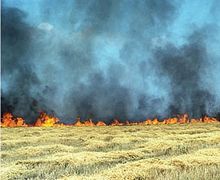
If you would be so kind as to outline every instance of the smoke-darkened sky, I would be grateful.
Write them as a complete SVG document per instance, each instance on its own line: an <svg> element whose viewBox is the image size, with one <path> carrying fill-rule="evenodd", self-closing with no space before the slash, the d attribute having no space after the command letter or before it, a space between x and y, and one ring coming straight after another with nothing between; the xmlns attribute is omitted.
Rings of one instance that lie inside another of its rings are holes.
<svg viewBox="0 0 220 180"><path fill-rule="evenodd" d="M23 116L30 122L42 111L53 113L67 123L78 115L84 118L103 119L107 120L116 117L123 120L128 119L137 120L149 117L164 117L186 112L193 116L200 116L204 114L213 115L220 112L220 0L84 0L3 0L1 11L2 20L1 24L2 40L1 73L2 112L10 111L16 115Z"/></svg>

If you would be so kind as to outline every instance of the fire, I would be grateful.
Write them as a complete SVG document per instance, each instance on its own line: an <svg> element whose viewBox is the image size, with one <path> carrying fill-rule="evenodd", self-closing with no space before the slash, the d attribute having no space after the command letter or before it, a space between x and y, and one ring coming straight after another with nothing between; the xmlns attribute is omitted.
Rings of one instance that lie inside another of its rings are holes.
<svg viewBox="0 0 220 180"><path fill-rule="evenodd" d="M96 125L97 126L106 126L106 124L102 121L98 121Z"/></svg>
<svg viewBox="0 0 220 180"><path fill-rule="evenodd" d="M152 122L152 124L157 125L155 124L159 124L158 119L156 117Z"/></svg>
<svg viewBox="0 0 220 180"><path fill-rule="evenodd" d="M1 127L23 127L28 126L24 123L24 119L20 117L14 118L12 114L10 113L4 113L2 118L1 121Z"/></svg>
<svg viewBox="0 0 220 180"><path fill-rule="evenodd" d="M105 122L101 121L99 121L96 123L93 122L91 118L83 122L81 121L80 117L77 118L75 123L66 125L68 124L59 123L59 119L57 117L43 113L45 112L41 113L40 114L36 121L33 125L27 125L22 117L14 117L11 113L7 112L8 113L4 113L2 118L1 119L1 127L25 127L29 126L44 127L53 127L74 126L78 127L85 126L107 126ZM179 115L175 117L171 117L166 119L160 120L156 118L152 119L147 119L144 121L136 122L132 122L126 121L123 123L118 120L119 119L114 119L110 125L111 126L127 126L142 125L140 126L149 125L172 124L176 124L195 123L210 123L219 122L217 118L206 116L202 118L192 118L190 119L188 114L182 114L184 115Z"/></svg>
<svg viewBox="0 0 220 180"><path fill-rule="evenodd" d="M144 123L144 124L149 125L153 124L151 123L153 122L149 119L147 119Z"/></svg>
<svg viewBox="0 0 220 180"><path fill-rule="evenodd" d="M198 123L199 121L199 119L197 119L193 118L192 120L191 118L191 123Z"/></svg>
<svg viewBox="0 0 220 180"><path fill-rule="evenodd" d="M55 117L48 115L47 114L43 112L44 113L41 113L39 117L35 123L34 126L50 127L55 126L57 122L58 124L59 120L59 119Z"/></svg>
<svg viewBox="0 0 220 180"><path fill-rule="evenodd" d="M205 116L203 120L204 122L209 123L216 122L217 120L217 119L213 117L209 117Z"/></svg>
<svg viewBox="0 0 220 180"><path fill-rule="evenodd" d="M1 126L4 127L11 127L12 124L14 124L13 115L10 113L7 113L3 114L3 116Z"/></svg>
<svg viewBox="0 0 220 180"><path fill-rule="evenodd" d="M175 116L174 118L171 118L167 119L166 124L175 124L179 121L178 120Z"/></svg>
<svg viewBox="0 0 220 180"><path fill-rule="evenodd" d="M117 119L113 119L115 120L111 123L111 126L120 126L124 124L122 123L120 123Z"/></svg>
<svg viewBox="0 0 220 180"><path fill-rule="evenodd" d="M83 123L85 124L83 125L88 126L95 126L95 125L92 121L92 119L89 119Z"/></svg>
<svg viewBox="0 0 220 180"><path fill-rule="evenodd" d="M16 126L20 127L25 126L26 128L27 124L25 124L24 119L20 117L18 117L17 120Z"/></svg>
<svg viewBox="0 0 220 180"><path fill-rule="evenodd" d="M77 122L73 125L79 127L84 126L83 122L82 124L79 117L78 119L77 117L76 121Z"/></svg>
<svg viewBox="0 0 220 180"><path fill-rule="evenodd" d="M189 123L189 118L188 114L184 114L181 116L180 114L179 118L179 122L180 124Z"/></svg>

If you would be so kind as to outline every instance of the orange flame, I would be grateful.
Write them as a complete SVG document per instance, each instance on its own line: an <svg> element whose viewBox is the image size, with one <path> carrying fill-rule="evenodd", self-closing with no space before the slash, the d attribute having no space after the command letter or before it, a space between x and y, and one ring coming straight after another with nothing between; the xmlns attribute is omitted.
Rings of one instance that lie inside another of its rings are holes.
<svg viewBox="0 0 220 180"><path fill-rule="evenodd" d="M1 127L24 127L28 126L24 123L24 119L20 117L14 118L12 114L7 112L8 113L4 113L1 121Z"/></svg>
<svg viewBox="0 0 220 180"><path fill-rule="evenodd" d="M84 126L84 125L80 120L80 118L77 118L76 121L77 122L73 125L79 127Z"/></svg>
<svg viewBox="0 0 220 180"><path fill-rule="evenodd" d="M178 120L175 116L174 118L169 118L166 120L166 124L175 124L179 121Z"/></svg>
<svg viewBox="0 0 220 180"><path fill-rule="evenodd" d="M205 116L203 120L203 122L208 123L217 122L219 120L215 119L217 118Z"/></svg>
<svg viewBox="0 0 220 180"><path fill-rule="evenodd" d="M131 122L127 121L123 123L116 119L114 119L110 126L122 126L122 125L126 126L131 125L129 126L138 125L148 125L169 124L175 124L196 123L208 123L219 122L216 118L207 116L198 119L194 118L189 118L188 114L185 114L181 115L176 116L178 117L173 117L165 119L161 121L160 121L156 118L152 120L148 119L144 121L138 122ZM81 122L80 118L79 117L77 118L75 123L71 125L66 125L62 123L59 123L59 119L56 117L47 114L43 112L40 115L37 119L33 126L42 127L50 127L75 126L79 127L84 126L106 126L106 125L103 121L99 121L95 124L91 119L86 120L85 122ZM26 127L28 126L25 122L23 118L19 117L14 117L11 113L7 112L8 113L4 113L2 118L1 119L1 127Z"/></svg>
<svg viewBox="0 0 220 180"><path fill-rule="evenodd" d="M115 120L111 123L111 126L120 126L124 124L122 123L120 123L117 119L113 119Z"/></svg>
<svg viewBox="0 0 220 180"><path fill-rule="evenodd" d="M189 123L189 118L188 114L182 114L184 115L180 115L179 118L179 123L182 124Z"/></svg>
<svg viewBox="0 0 220 180"><path fill-rule="evenodd" d="M95 125L92 121L92 119L89 119L83 123L85 124L83 125L88 126L95 126Z"/></svg>
<svg viewBox="0 0 220 180"><path fill-rule="evenodd" d="M106 126L106 124L102 121L98 121L96 125L97 126Z"/></svg>
<svg viewBox="0 0 220 180"><path fill-rule="evenodd" d="M43 112L44 113L41 113L39 117L35 123L34 126L50 127L55 126L57 122L58 124L59 120L59 119L55 117L48 115L47 114Z"/></svg>
<svg viewBox="0 0 220 180"><path fill-rule="evenodd" d="M151 123L153 122L149 119L147 119L144 123L144 124L149 125L153 124Z"/></svg>
<svg viewBox="0 0 220 180"><path fill-rule="evenodd" d="M159 124L158 119L156 117L152 122L152 124L157 125L155 124Z"/></svg>

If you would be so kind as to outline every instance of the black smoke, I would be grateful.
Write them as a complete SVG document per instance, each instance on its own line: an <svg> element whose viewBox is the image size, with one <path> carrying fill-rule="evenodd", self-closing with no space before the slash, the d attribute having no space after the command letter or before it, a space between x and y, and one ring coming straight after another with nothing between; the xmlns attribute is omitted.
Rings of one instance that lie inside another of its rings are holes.
<svg viewBox="0 0 220 180"><path fill-rule="evenodd" d="M163 76L167 76L171 82L169 83L170 89L170 94L171 102L169 108L169 113L174 116L177 112L182 113L190 112L191 115L195 117L199 117L206 114L206 110L209 105L215 100L213 95L208 91L204 89L205 83L201 82L204 80L201 77L207 63L208 58L207 51L204 41L204 35L201 31L204 29L194 31L188 38L187 43L180 47L176 47L176 46L172 44L168 44L162 49L156 49L155 54L156 63L160 71L159 73Z"/></svg>

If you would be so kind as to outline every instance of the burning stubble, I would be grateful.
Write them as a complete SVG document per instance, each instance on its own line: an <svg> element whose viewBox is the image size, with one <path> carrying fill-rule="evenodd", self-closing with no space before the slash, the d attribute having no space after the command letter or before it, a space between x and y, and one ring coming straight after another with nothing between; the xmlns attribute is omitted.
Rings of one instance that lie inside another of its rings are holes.
<svg viewBox="0 0 220 180"><path fill-rule="evenodd" d="M3 114L3 116L1 120L1 127L53 127L74 126L78 127L87 126L91 126L89 127L98 126L108 126L106 125L113 126L132 126L137 125L141 126L152 125L176 124L200 123L215 123L219 121L215 118L206 116L202 118L196 118L198 119L193 118L189 118L188 114L179 115L176 117L169 118L161 120L156 119L158 118L151 119L147 119L144 121L129 122L128 120L124 122L120 122L118 119L114 119L111 123L107 124L104 122L100 120L96 122L95 122L90 118L87 120L81 120L79 116L73 123L69 124L65 124L60 122L60 120L56 117L47 114L43 112L40 115L37 119L34 124L26 124L25 120L23 118L19 117L14 117L11 113L7 113Z"/></svg>

